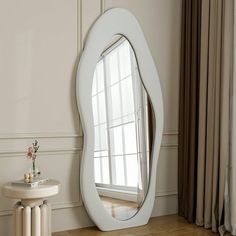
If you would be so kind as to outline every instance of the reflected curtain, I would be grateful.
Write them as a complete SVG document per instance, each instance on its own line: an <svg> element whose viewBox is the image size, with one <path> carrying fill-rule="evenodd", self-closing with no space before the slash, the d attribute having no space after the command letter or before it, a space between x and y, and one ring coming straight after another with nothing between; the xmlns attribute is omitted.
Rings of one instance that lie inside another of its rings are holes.
<svg viewBox="0 0 236 236"><path fill-rule="evenodd" d="M179 215L184 216L190 222L195 222L199 225L217 231L218 227L222 222L223 216L224 196L226 164L229 153L229 97L232 59L231 54L232 45L230 41L232 38L233 0L197 0L191 1L187 0L183 0L181 52L180 101L179 130L179 160L178 167Z"/></svg>
<svg viewBox="0 0 236 236"><path fill-rule="evenodd" d="M138 164L138 176L137 195L137 199L138 207L141 207L145 199L149 184L149 179L150 159L150 142L152 142L152 136L150 140L150 128L154 128L149 126L152 125L149 123L151 118L150 115L149 106L150 100L148 95L141 82L140 84L141 79L137 73L137 81L139 81L136 86L138 92L136 97L135 112L137 121L138 135L138 154L137 158Z"/></svg>
<svg viewBox="0 0 236 236"><path fill-rule="evenodd" d="M146 143L143 149L144 150L139 153L138 164L138 188L137 201L139 208L142 205L146 196L148 189L150 177L150 167L152 159L153 141L154 132L155 128L155 120L154 113L152 109L152 105L149 96L145 96L145 104L146 105L141 108L142 112L144 112L143 117L146 117L142 119L141 118L146 125L142 124L144 125L144 135Z"/></svg>

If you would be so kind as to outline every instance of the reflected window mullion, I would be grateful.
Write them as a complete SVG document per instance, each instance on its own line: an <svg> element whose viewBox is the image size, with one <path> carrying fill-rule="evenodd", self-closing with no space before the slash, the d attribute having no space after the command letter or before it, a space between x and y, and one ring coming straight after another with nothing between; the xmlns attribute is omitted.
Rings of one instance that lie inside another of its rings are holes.
<svg viewBox="0 0 236 236"><path fill-rule="evenodd" d="M121 96L122 93L121 88L121 79L122 81L121 74L121 70L120 72L121 67L120 63L121 57L120 52L118 49L117 56L118 67L119 81L119 98L120 102L121 120L122 125L124 123L124 119L123 115L124 105ZM124 185L127 186L127 171L125 151L125 144L124 129L124 125L121 126L122 130L122 141L123 153L122 153L124 172Z"/></svg>
<svg viewBox="0 0 236 236"><path fill-rule="evenodd" d="M108 60L107 57L103 57L104 73L104 84L105 94L106 110L107 128L106 126L107 134L108 152L109 171L109 175L110 183L112 186L114 182L116 178L116 177L113 170L114 168L114 161L111 154L111 140L109 128L110 126L110 98L109 87L107 77L108 79L109 72L110 74L109 67L107 61Z"/></svg>
<svg viewBox="0 0 236 236"><path fill-rule="evenodd" d="M100 131L101 126L100 122L101 122L100 114L99 109L100 111L99 96L99 92L98 94L99 89L98 82L98 73L96 68L96 72L97 88L97 97L96 101L97 99L98 115L98 130L99 142L98 140L99 146L99 150L101 150L101 129ZM101 157L101 152L99 157L100 167L100 181L102 184L103 180L102 164Z"/></svg>

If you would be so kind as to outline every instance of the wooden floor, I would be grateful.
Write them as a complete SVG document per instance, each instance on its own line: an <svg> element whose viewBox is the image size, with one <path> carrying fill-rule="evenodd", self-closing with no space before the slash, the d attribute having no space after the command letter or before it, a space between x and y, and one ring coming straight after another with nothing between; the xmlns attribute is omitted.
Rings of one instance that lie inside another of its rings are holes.
<svg viewBox="0 0 236 236"><path fill-rule="evenodd" d="M161 217L151 218L148 224L144 226L115 231L105 232L100 231L95 227L86 228L58 233L54 233L53 236L189 236L187 235L194 236L216 236L219 234L213 233L209 230L204 229L193 224L190 224L184 219L175 215L170 216L165 216Z"/></svg>

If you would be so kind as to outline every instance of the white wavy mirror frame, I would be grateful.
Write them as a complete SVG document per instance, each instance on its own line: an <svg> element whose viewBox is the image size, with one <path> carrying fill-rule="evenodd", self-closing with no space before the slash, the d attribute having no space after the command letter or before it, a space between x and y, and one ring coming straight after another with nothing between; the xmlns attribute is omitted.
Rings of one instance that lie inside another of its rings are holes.
<svg viewBox="0 0 236 236"><path fill-rule="evenodd" d="M155 198L156 177L156 173L159 154L163 130L163 105L162 96L159 78L156 68L149 49L142 31L135 17L127 10L119 8L115 8L107 11L98 19L92 27L88 35L84 49L78 66L76 82L76 91L78 108L80 113L82 125L84 133L84 144L80 172L80 186L83 201L87 211L93 221L101 230L106 231L132 227L143 225L147 223L151 215ZM102 52L113 36L118 34L123 35L130 43L134 50L139 68L142 81L150 98L155 116L155 127L153 147L151 159L150 180L147 194L142 206L138 212L130 219L123 221L118 220L114 218L107 212L102 203L97 192L94 180L94 162L93 158L94 150L94 130L92 104L91 96L94 71L98 60Z"/></svg>

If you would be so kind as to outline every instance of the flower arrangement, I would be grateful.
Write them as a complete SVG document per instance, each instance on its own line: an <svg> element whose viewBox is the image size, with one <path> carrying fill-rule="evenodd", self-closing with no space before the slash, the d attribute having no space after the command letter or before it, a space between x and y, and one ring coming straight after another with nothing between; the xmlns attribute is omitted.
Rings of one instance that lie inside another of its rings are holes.
<svg viewBox="0 0 236 236"><path fill-rule="evenodd" d="M36 154L39 148L38 141L36 140L32 143L32 147L31 145L28 149L27 155L26 155L28 159L32 160L32 173L34 178L38 176L40 173L40 172L36 170L36 166L35 163L37 155L38 154Z"/></svg>

